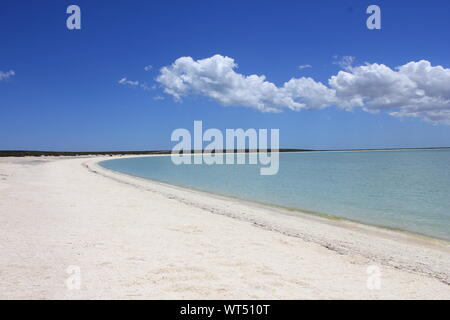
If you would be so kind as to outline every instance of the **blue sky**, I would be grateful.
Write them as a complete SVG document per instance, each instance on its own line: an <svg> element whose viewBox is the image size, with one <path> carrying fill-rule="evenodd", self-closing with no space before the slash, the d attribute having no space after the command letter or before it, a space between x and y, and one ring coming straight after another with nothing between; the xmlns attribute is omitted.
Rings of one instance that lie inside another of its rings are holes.
<svg viewBox="0 0 450 320"><path fill-rule="evenodd" d="M227 105L223 100L210 97L217 92L198 92L193 82L187 84L191 90L178 101L165 91L170 84L157 80L163 66L170 67L179 57L190 56L194 63L218 55L232 58L238 67L232 69L239 75L263 75L278 89L292 78L310 77L326 86L326 90L335 90L328 81L346 68L338 63L345 55L354 57L353 66L381 64L393 69L411 62L428 61L433 67L442 65L444 77L450 65L450 43L447 39L450 28L450 2L446 1L252 1L97 1L2 1L0 8L0 72L15 72L0 79L0 149L67 150L115 150L170 149L173 145L169 137L175 128L192 128L194 120L203 120L204 128L280 128L280 147L322 149L397 147L433 147L450 145L450 125L445 121L427 121L428 111L417 117L398 117L388 114L397 111L403 100L399 98L394 109L381 107L374 97L348 111L341 106L356 87L369 96L372 88L356 86L341 88L339 102L329 102L325 108L316 107L317 96L306 107L296 111L281 105L279 113L263 112L245 103L246 98L238 97ZM439 77L430 79L438 84L440 91L428 88L430 99L441 99L436 108L445 113L449 111L448 100L442 102L443 97L449 97L450 87ZM371 3L381 7L382 30L367 30L365 10ZM81 30L67 30L66 25L66 9L71 3L81 7ZM139 85L118 83L123 78ZM301 104L304 97L295 96ZM405 111L410 114L415 105ZM143 70L148 65L152 66L151 70ZM422 104L417 104L418 108L427 108ZM300 65L312 66L300 69Z"/></svg>

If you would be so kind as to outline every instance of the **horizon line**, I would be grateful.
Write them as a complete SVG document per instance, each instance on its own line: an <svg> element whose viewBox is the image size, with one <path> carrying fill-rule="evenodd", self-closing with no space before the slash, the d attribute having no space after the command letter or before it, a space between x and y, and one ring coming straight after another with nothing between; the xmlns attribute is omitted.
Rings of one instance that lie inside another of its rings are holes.
<svg viewBox="0 0 450 320"><path fill-rule="evenodd" d="M158 150L132 150L110 151L59 151L37 150L0 150L0 157L8 157L41 156L66 156L89 155L127 155L164 154L171 154L173 150L165 150L162 149ZM312 149L290 148L281 148L277 151L281 153L294 152L318 152L359 151L384 151L407 150L431 150L450 149L450 145L445 147L403 147L381 148L358 148L336 149ZM222 149L220 153L227 153L232 152L236 153L243 152L248 153L259 152L261 149L249 149L235 149L231 150L227 149ZM204 153L205 149L199 150L192 149L185 152L192 154L199 154ZM266 151L272 151L269 147ZM214 149L212 153L217 153ZM180 153L185 153L181 151Z"/></svg>

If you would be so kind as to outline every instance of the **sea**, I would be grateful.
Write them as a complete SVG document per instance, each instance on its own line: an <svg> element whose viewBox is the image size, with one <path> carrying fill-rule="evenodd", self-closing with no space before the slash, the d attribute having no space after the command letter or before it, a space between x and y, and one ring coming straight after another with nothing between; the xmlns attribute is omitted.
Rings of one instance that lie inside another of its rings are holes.
<svg viewBox="0 0 450 320"><path fill-rule="evenodd" d="M130 175L178 186L289 209L293 212L303 212L333 218L338 218L450 241L450 148L436 150L392 150L370 151L295 152L279 154L279 172L274 175L260 175L260 165L250 164L174 164L170 156L141 157L107 160L100 163L103 167Z"/></svg>

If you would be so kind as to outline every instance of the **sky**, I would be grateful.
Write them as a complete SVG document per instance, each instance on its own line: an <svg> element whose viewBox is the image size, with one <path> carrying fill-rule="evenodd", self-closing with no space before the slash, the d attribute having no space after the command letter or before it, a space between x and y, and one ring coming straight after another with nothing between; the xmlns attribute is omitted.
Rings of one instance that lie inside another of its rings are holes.
<svg viewBox="0 0 450 320"><path fill-rule="evenodd" d="M450 18L450 0L408 1L321 0L317 1L216 1L212 0L156 1L45 0L33 1L11 0L0 3L0 149L70 151L171 149L175 143L170 140L171 132L179 127L192 130L194 120L202 120L204 128L280 129L280 147L315 149L422 147L450 146ZM81 8L81 30L69 30L66 25L67 7L74 4ZM381 30L368 30L366 23L368 6L374 4L381 8Z"/></svg>

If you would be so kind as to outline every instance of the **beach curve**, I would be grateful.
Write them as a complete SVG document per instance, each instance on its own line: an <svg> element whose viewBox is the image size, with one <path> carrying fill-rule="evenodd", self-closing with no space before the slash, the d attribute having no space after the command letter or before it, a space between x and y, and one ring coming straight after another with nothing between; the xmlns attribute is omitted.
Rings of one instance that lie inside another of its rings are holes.
<svg viewBox="0 0 450 320"><path fill-rule="evenodd" d="M306 215L283 214L277 209L128 176L102 168L96 163L112 157L78 157L68 158L43 157L39 158L8 158L0 160L0 191L2 257L0 293L2 298L135 298L156 299L183 298L300 299L304 298L387 299L449 299L450 293L448 263L450 255L448 245L394 232L348 222L332 221ZM67 268L75 264L82 270L83 280L81 290L68 290L66 286ZM367 288L367 268L372 265L380 266L382 285L378 291Z"/></svg>

